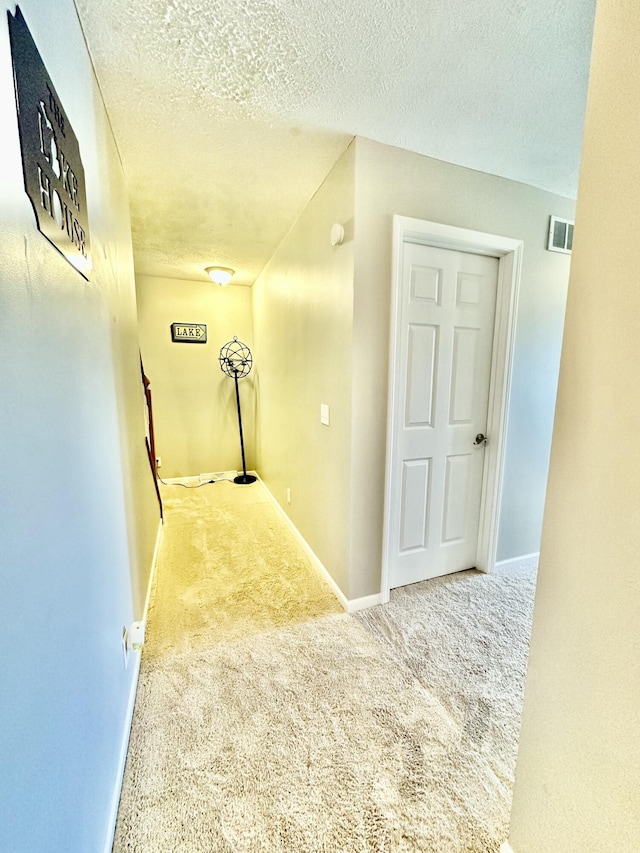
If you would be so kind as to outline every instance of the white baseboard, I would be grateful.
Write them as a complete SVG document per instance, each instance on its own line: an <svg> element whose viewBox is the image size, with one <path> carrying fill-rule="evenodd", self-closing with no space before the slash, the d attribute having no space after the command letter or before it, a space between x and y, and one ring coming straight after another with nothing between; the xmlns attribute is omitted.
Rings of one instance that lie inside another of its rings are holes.
<svg viewBox="0 0 640 853"><path fill-rule="evenodd" d="M347 612L352 613L361 610L367 609L371 607L379 605L383 603L383 598L381 593L355 599L347 600Z"/></svg>
<svg viewBox="0 0 640 853"><path fill-rule="evenodd" d="M125 718L125 726L122 739L115 785L113 794L108 826L108 830L104 853L111 853L114 839L120 798L128 749L134 710L140 666L140 654L135 652L129 698Z"/></svg>
<svg viewBox="0 0 640 853"><path fill-rule="evenodd" d="M515 852L509 843L505 841L501 846L499 852L500 853L515 853Z"/></svg>
<svg viewBox="0 0 640 853"><path fill-rule="evenodd" d="M496 562L495 566L497 569L506 570L520 568L530 568L534 569L538 567L539 557L539 552L522 556Z"/></svg>
<svg viewBox="0 0 640 853"><path fill-rule="evenodd" d="M157 562L163 531L163 522L161 518L159 523L152 561L149 579L142 618L145 623L146 623L152 587L153 581L155 577Z"/></svg>
<svg viewBox="0 0 640 853"><path fill-rule="evenodd" d="M113 793L108 825L107 836L103 853L111 853L115 834L118 810L133 718L141 660L141 652L132 651L128 653L135 656L132 665L130 689L125 718L125 723L120 750L116 780ZM142 618L146 624L151 591L156 569L157 561L163 530L163 523L160 519L156 539Z"/></svg>
<svg viewBox="0 0 640 853"><path fill-rule="evenodd" d="M201 473L197 477L200 482L208 482L222 480L233 480L238 474L237 469L232 471L224 471Z"/></svg>
<svg viewBox="0 0 640 853"><path fill-rule="evenodd" d="M345 611L349 612L349 603L346 597L338 585L299 531L293 522L273 495L262 479L258 477L259 482L260 482L276 508L291 530L309 557L315 569L322 578L327 582Z"/></svg>
<svg viewBox="0 0 640 853"><path fill-rule="evenodd" d="M282 507L259 476L258 478L277 509L292 531L309 557L315 569L330 587L346 612L351 613L372 607L382 603L382 597L380 593L356 599L348 600L338 585Z"/></svg>
<svg viewBox="0 0 640 853"><path fill-rule="evenodd" d="M275 506L294 534L309 557L315 569L322 578L328 584L347 613L351 613L371 607L382 603L382 596L379 594L348 600L338 585L277 500L263 481L257 477Z"/></svg>
<svg viewBox="0 0 640 853"><path fill-rule="evenodd" d="M188 475L170 478L159 478L160 482L164 484L171 485L179 484L186 485L197 485L210 482L212 480L232 480L238 475L238 471L221 471L220 472L192 475ZM256 473L253 471L247 471L247 473Z"/></svg>

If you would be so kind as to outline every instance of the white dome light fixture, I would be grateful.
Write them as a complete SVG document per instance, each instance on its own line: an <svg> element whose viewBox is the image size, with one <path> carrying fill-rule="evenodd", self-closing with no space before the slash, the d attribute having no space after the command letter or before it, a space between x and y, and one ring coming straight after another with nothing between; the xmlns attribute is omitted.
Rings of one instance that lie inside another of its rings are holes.
<svg viewBox="0 0 640 853"><path fill-rule="evenodd" d="M228 285L235 272L234 269L216 266L210 266L205 269L205 271L209 276L213 282L221 286Z"/></svg>

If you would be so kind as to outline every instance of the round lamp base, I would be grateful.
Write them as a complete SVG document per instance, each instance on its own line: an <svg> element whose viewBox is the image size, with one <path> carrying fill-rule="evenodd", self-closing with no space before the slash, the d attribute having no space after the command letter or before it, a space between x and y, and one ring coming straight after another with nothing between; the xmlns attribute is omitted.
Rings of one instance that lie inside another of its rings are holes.
<svg viewBox="0 0 640 853"><path fill-rule="evenodd" d="M256 476L249 474L240 474L234 478L233 482L236 484L250 484L256 482L257 478Z"/></svg>

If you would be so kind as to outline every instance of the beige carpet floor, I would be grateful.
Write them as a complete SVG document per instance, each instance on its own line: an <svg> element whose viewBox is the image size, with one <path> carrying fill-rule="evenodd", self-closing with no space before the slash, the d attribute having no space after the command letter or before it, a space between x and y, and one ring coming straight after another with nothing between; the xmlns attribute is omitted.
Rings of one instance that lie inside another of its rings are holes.
<svg viewBox="0 0 640 853"><path fill-rule="evenodd" d="M243 487L220 483L197 490L165 489L167 517L152 601L114 847L115 853L389 853L496 853L507 831L534 586L532 572L490 576L469 572L395 591L389 604L349 617L314 570L260 483Z"/></svg>

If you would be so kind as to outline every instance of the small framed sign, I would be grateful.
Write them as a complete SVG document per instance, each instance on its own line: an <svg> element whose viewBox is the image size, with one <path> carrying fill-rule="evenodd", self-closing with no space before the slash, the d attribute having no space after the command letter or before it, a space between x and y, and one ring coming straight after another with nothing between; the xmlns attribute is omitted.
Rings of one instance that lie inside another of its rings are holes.
<svg viewBox="0 0 640 853"><path fill-rule="evenodd" d="M172 323L171 328L172 342L195 343L207 343L207 329L206 324L182 323Z"/></svg>

